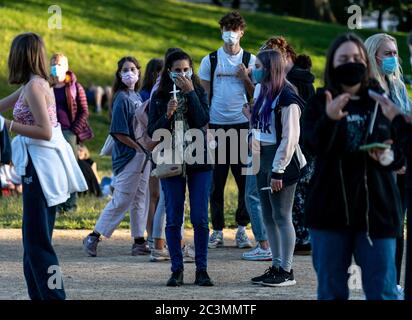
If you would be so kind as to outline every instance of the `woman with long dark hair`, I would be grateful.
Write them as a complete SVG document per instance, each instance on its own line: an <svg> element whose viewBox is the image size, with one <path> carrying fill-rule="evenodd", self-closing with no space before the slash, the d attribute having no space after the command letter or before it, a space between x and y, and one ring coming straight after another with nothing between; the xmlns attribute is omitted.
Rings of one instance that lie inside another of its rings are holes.
<svg viewBox="0 0 412 320"><path fill-rule="evenodd" d="M371 89L377 92L383 92L376 81L370 78L370 64L365 46L360 38L353 34L340 35L331 45L327 55L325 74L325 88L318 90L316 94L308 103L304 112L303 123L303 134L305 149L316 157L316 166L305 208L306 223L310 230L313 254L313 262L318 281L318 299L349 299L348 278L353 255L361 270L363 289L367 299L377 300L384 299L397 299L395 256L396 238L399 234L401 205L399 192L392 171L401 168L403 164L403 157L397 148L390 148L393 138L390 124L367 92ZM366 147L372 143L387 143L373 148Z"/></svg>
<svg viewBox="0 0 412 320"><path fill-rule="evenodd" d="M140 83L140 63L133 57L128 56L121 59L118 63L113 90L114 95L112 119L110 133L114 139L114 144L112 154L112 165L114 177L114 190L113 197L104 209L96 223L94 230L83 240L83 247L87 254L94 257L97 255L97 246L101 235L110 238L114 231L123 220L127 211L130 210L130 218L131 234L134 241L132 248L132 255L145 255L151 253L144 238L144 233L146 226L149 202L149 195L148 186L151 167L150 162L146 162L146 155L137 142L140 137L136 136L135 119L137 109L143 104L137 91ZM140 116L145 116L144 111Z"/></svg>
<svg viewBox="0 0 412 320"><path fill-rule="evenodd" d="M195 284L202 286L212 286L213 284L207 272L207 252L209 235L208 220L208 202L212 176L211 165L206 163L206 149L203 153L203 162L183 163L184 169L181 175L161 179L161 185L165 196L166 210L166 236L172 264L171 270L172 274L166 286L179 286L183 284L183 257L181 247L181 228L183 223L186 186L188 186L190 202L190 216L194 229L196 276ZM183 51L174 51L167 56L164 69L162 73L159 88L151 99L148 130L149 135L153 136L157 129L166 129L172 133L177 129L178 119L182 126L184 135L190 129L201 129L204 142L206 141L206 134L205 127L209 121L209 112L207 95L193 71L193 63L191 57ZM180 90L175 96L170 93L175 88Z"/></svg>

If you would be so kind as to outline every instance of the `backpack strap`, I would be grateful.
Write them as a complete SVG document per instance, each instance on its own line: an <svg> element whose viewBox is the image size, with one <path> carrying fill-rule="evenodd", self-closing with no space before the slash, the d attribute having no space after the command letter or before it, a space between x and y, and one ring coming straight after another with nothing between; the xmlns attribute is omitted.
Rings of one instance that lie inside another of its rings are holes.
<svg viewBox="0 0 412 320"><path fill-rule="evenodd" d="M212 100L213 94L213 90L214 76L217 65L217 51L215 51L211 53L210 52L209 57L211 67L210 78L210 84L209 103L210 105Z"/></svg>
<svg viewBox="0 0 412 320"><path fill-rule="evenodd" d="M242 59L242 63L244 64L246 68L248 68L251 58L251 53L247 51L244 50L243 53ZM249 101L251 101L251 97L252 98L246 90L246 94L248 102Z"/></svg>

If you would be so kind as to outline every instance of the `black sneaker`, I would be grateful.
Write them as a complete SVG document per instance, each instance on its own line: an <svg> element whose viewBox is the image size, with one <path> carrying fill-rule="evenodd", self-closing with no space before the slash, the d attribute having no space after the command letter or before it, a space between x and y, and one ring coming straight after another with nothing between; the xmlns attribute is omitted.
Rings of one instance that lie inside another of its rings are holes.
<svg viewBox="0 0 412 320"><path fill-rule="evenodd" d="M252 278L251 280L253 284L262 284L263 281L268 278L273 277L277 270L275 267L272 266L265 270L265 271L263 275L256 277Z"/></svg>
<svg viewBox="0 0 412 320"><path fill-rule="evenodd" d="M207 272L208 271L196 271L196 276L194 284L196 285L203 286L214 286L214 285L209 276Z"/></svg>
<svg viewBox="0 0 412 320"><path fill-rule="evenodd" d="M167 286L171 287L175 287L180 286L184 284L183 281L183 271L176 271L178 272L173 272L167 283Z"/></svg>
<svg viewBox="0 0 412 320"><path fill-rule="evenodd" d="M280 267L278 272L277 272L270 277L266 278L268 279L263 280L261 284L264 286L278 287L291 286L296 284L296 282L294 278L293 269L289 272L288 272L284 270Z"/></svg>

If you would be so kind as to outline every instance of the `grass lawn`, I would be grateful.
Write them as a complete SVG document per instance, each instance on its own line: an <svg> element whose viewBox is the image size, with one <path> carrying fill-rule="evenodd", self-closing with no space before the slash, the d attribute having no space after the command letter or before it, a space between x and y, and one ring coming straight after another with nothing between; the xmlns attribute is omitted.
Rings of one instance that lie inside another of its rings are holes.
<svg viewBox="0 0 412 320"><path fill-rule="evenodd" d="M203 56L221 46L221 39L217 21L227 10L212 6L198 5L170 0L135 0L125 1L105 0L71 1L66 0L53 2L62 8L62 30L48 29L48 8L51 2L44 0L23 0L19 1L3 0L0 5L0 98L17 88L7 85L7 58L12 38L21 32L30 31L39 32L44 38L50 56L54 52L64 52L69 58L70 68L76 73L80 82L86 87L91 84L108 85L112 83L117 61L124 55L135 55L144 66L152 57L162 57L167 47L181 47L192 55L197 68ZM332 39L341 33L348 31L346 27L295 18L265 14L255 14L244 12L248 27L241 45L246 49L255 53L265 39L273 35L284 35L298 52L310 55L313 60L313 71L317 77L316 86L321 85L322 70L325 62L325 52ZM60 216L56 223L57 228L92 228L96 218L106 202L90 198L80 199L78 213ZM101 176L110 174L111 167L110 158L99 158L98 153L105 140L109 125L107 114L98 115L91 113L90 122L96 136L94 140L87 143L93 157L97 162ZM0 227L21 227L21 200L0 198ZM226 189L225 209L228 217L228 226L233 226L237 200L236 186L231 176ZM410 70L408 50L406 44L406 33L395 33L398 42L404 70ZM376 32L372 30L362 30L358 33L364 38ZM126 219L121 226L129 227Z"/></svg>

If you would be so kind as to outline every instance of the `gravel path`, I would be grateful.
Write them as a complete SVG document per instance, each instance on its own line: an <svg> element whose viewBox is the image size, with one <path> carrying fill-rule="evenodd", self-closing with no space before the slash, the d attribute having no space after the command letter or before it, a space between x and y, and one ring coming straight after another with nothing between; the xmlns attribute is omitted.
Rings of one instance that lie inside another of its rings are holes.
<svg viewBox="0 0 412 320"><path fill-rule="evenodd" d="M192 284L194 280L194 264L185 264L185 285L178 288L167 288L165 284L170 274L170 267L169 262L154 263L149 261L149 256L134 257L130 255L131 243L129 232L125 230L116 231L112 239L105 239L99 244L100 254L97 258L86 257L81 248L81 240L89 231L56 230L54 234L54 245L58 255L64 276L64 283L68 299L132 299L136 300L147 299L163 300L174 299L187 299L191 300L202 299L240 299L251 300L272 299L276 300L305 299L316 299L316 279L310 256L295 256L294 269L297 286L282 288L269 288L250 284L249 279L253 276L259 275L269 266L269 262L251 262L241 260L241 253L245 251L234 247L234 240L235 230L224 230L226 247L209 250L209 274L215 283L215 287L201 288ZM22 256L21 231L17 229L0 229L0 299L28 299L26 291L22 268ZM352 295L355 299L362 298L361 293L354 291ZM186 239L193 239L192 231L186 231Z"/></svg>

